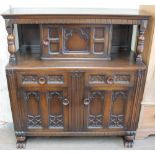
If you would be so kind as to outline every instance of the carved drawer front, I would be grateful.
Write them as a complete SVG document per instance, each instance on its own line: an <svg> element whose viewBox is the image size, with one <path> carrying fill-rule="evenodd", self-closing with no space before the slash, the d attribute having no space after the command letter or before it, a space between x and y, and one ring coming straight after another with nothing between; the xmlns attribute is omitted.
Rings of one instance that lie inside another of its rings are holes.
<svg viewBox="0 0 155 155"><path fill-rule="evenodd" d="M108 85L113 86L133 86L134 82L134 72L125 72L117 71L119 72L115 71L116 72L112 71L108 71L110 72L102 71L104 72L100 71L101 72L97 71L98 72L94 71L95 72L87 72L85 75L85 82L86 86L110 86Z"/></svg>
<svg viewBox="0 0 155 155"><path fill-rule="evenodd" d="M155 130L155 105L143 105L142 107L141 114L140 118L141 116L139 124L140 128L154 128Z"/></svg>
<svg viewBox="0 0 155 155"><path fill-rule="evenodd" d="M67 86L67 73L61 72L53 71L53 73L49 72L37 72L33 71L35 72L19 72L17 75L18 81L18 85L24 87L28 86L29 87L44 87L52 85L50 86L56 86L60 87L63 86L61 87Z"/></svg>
<svg viewBox="0 0 155 155"><path fill-rule="evenodd" d="M110 52L111 30L111 26L109 25L44 25L41 27L42 37L41 35L42 45L42 59L59 58L104 58L109 59L110 57Z"/></svg>

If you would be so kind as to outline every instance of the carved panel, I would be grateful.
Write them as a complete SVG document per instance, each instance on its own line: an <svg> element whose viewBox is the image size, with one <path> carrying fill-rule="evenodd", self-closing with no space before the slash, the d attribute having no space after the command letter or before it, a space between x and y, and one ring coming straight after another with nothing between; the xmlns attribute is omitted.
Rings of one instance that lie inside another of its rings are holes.
<svg viewBox="0 0 155 155"><path fill-rule="evenodd" d="M45 80L46 78L47 84L63 84L64 82L64 76L62 75L48 75L44 76ZM22 83L25 84L38 84L39 79L43 76L33 75L22 75Z"/></svg>
<svg viewBox="0 0 155 155"><path fill-rule="evenodd" d="M102 123L103 117L102 115L89 115L89 127L101 128L102 127Z"/></svg>
<svg viewBox="0 0 155 155"><path fill-rule="evenodd" d="M123 128L125 124L124 125L125 112L126 104L128 96L127 97L128 92L126 91L114 91L112 94L112 101L111 110L110 119L110 123L109 127L114 128Z"/></svg>
<svg viewBox="0 0 155 155"><path fill-rule="evenodd" d="M48 95L48 101L49 107L48 105L49 110L48 108L49 112L49 128L64 128L64 120L63 105L63 92L61 91L52 91L54 92L49 92Z"/></svg>
<svg viewBox="0 0 155 155"><path fill-rule="evenodd" d="M62 75L49 75L48 77L47 75L47 80L49 84L60 84L64 83L64 76Z"/></svg>
<svg viewBox="0 0 155 155"><path fill-rule="evenodd" d="M118 128L123 127L124 121L124 115L111 115L110 122L111 120L110 125L112 127L113 127L117 128L118 126Z"/></svg>
<svg viewBox="0 0 155 155"><path fill-rule="evenodd" d="M106 83L111 84L128 84L130 83L130 79L131 79L130 75L120 74L114 74L109 76L104 74L97 74L99 75L95 74L97 75L93 74L95 75L90 75L89 78L89 83L92 84L108 84Z"/></svg>
<svg viewBox="0 0 155 155"><path fill-rule="evenodd" d="M104 92L102 91L93 91L92 93L91 91L88 98L89 102L87 112L88 116L87 117L88 121L87 124L88 128L102 128L103 126L103 119L104 115L103 117L104 101Z"/></svg>
<svg viewBox="0 0 155 155"><path fill-rule="evenodd" d="M25 84L33 83L37 84L38 82L38 76L36 75L23 75L22 78L22 83Z"/></svg>
<svg viewBox="0 0 155 155"><path fill-rule="evenodd" d="M130 82L130 75L125 75L118 74L114 75L114 83L116 83L129 84Z"/></svg>
<svg viewBox="0 0 155 155"><path fill-rule="evenodd" d="M38 92L33 92L28 91L24 92L24 98L26 110L27 123L27 127L30 128L40 128L41 126L41 118L40 113L41 115L40 108L40 93Z"/></svg>
<svg viewBox="0 0 155 155"><path fill-rule="evenodd" d="M49 115L49 127L52 128L63 128L63 115Z"/></svg>
<svg viewBox="0 0 155 155"><path fill-rule="evenodd" d="M41 116L39 115L28 115L27 126L30 128L36 128L41 127Z"/></svg>
<svg viewBox="0 0 155 155"><path fill-rule="evenodd" d="M90 44L89 42L90 38L90 28L65 28L64 31L64 47L65 53L70 53L71 51L78 52L82 52L86 51L88 52Z"/></svg>
<svg viewBox="0 0 155 155"><path fill-rule="evenodd" d="M89 82L93 84L94 83L105 83L106 79L106 76L104 75L90 75L89 78Z"/></svg>

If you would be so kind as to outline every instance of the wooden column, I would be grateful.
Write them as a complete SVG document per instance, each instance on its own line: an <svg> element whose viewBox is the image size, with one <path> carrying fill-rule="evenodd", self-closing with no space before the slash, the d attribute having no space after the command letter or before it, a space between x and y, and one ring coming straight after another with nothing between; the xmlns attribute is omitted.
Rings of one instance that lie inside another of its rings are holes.
<svg viewBox="0 0 155 155"><path fill-rule="evenodd" d="M144 50L144 45L145 37L144 36L146 29L148 21L146 20L142 20L140 25L139 28L139 33L137 41L137 45L136 56L136 61L137 63L141 63L142 61L142 54Z"/></svg>
<svg viewBox="0 0 155 155"><path fill-rule="evenodd" d="M10 23L11 22L6 20L6 29L8 34L7 38L8 44L8 50L10 54L9 63L14 64L16 63L16 57L15 53L16 53L15 41L15 37L13 33L13 30L14 26L13 28L14 25Z"/></svg>

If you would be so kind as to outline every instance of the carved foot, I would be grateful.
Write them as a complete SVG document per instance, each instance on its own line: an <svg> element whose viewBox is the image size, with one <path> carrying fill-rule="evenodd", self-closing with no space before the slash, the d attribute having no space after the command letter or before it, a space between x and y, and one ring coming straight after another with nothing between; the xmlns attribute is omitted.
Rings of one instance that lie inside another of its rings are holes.
<svg viewBox="0 0 155 155"><path fill-rule="evenodd" d="M24 141L25 142L17 141L16 146L17 149L25 149L26 145L26 142Z"/></svg>
<svg viewBox="0 0 155 155"><path fill-rule="evenodd" d="M124 139L124 144L125 148L133 148L134 144L135 135L128 135L130 136L125 136Z"/></svg>
<svg viewBox="0 0 155 155"><path fill-rule="evenodd" d="M24 132L22 131L17 131L16 134L16 141L17 139L16 148L19 149L25 149L26 143L26 137Z"/></svg>

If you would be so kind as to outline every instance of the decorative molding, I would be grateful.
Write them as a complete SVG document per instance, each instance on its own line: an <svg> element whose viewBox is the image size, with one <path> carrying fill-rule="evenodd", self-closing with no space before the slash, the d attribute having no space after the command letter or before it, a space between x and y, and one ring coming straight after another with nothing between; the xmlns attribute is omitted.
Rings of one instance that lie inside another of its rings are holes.
<svg viewBox="0 0 155 155"><path fill-rule="evenodd" d="M48 95L48 99L51 100L53 96L56 96L54 95L58 96L59 100L62 101L63 99L63 92L61 91L62 92L58 91L51 91L53 92L49 92Z"/></svg>
<svg viewBox="0 0 155 155"><path fill-rule="evenodd" d="M146 74L146 70L140 70L140 68L137 72L137 77L136 81L135 86L134 98L132 102L133 102L133 106L132 104L133 110L131 117L130 115L130 120L132 120L132 122L130 122L130 129L135 130L137 129L138 125L139 117L141 106L141 102L143 97L143 93L145 84Z"/></svg>
<svg viewBox="0 0 155 155"><path fill-rule="evenodd" d="M126 101L128 96L127 95L127 91L114 91L112 95L112 102L114 103L117 97L120 96Z"/></svg>
<svg viewBox="0 0 155 155"><path fill-rule="evenodd" d="M75 71L71 73L71 77L74 78L80 78L82 76L82 72L80 71Z"/></svg>
<svg viewBox="0 0 155 155"><path fill-rule="evenodd" d="M63 115L59 114L61 115L49 115L49 128L63 128L64 124L63 126Z"/></svg>
<svg viewBox="0 0 155 155"><path fill-rule="evenodd" d="M30 96L34 96L38 103L39 101L40 103L40 93L38 92L33 92L28 91L24 92L24 100L27 104L28 100L29 102Z"/></svg>
<svg viewBox="0 0 155 155"><path fill-rule="evenodd" d="M39 115L28 115L27 118L27 127L30 128L37 128L41 127L41 116Z"/></svg>

